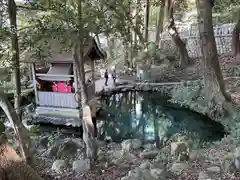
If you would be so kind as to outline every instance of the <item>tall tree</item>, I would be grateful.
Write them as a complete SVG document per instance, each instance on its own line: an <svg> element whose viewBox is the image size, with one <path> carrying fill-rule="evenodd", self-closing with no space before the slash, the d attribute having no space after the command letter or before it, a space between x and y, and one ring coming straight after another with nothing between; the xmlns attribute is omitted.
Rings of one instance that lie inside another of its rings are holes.
<svg viewBox="0 0 240 180"><path fill-rule="evenodd" d="M83 138L84 141L86 146L86 152L87 158L89 158L91 162L92 165L96 159L97 155L97 144L95 136L95 129L92 120L91 111L88 100L87 89L85 81L84 59L84 55L83 57L84 51L83 47L84 41L84 35L88 34L89 33L84 33L84 25L82 15L82 2L83 1L79 0L77 5L78 13L78 42L75 44L73 57L77 67L77 71L80 79L79 78L80 87L82 115Z"/></svg>
<svg viewBox="0 0 240 180"><path fill-rule="evenodd" d="M180 65L181 67L185 67L190 64L192 62L188 54L188 52L186 48L186 44L184 43L180 37L175 24L174 15L175 0L166 0L166 10L168 22L168 30L173 40L177 47L180 54Z"/></svg>
<svg viewBox="0 0 240 180"><path fill-rule="evenodd" d="M233 30L232 37L232 45L233 53L236 57L237 60L240 61L240 8L237 13L237 22Z"/></svg>
<svg viewBox="0 0 240 180"><path fill-rule="evenodd" d="M158 16L156 26L156 33L155 42L157 46L159 46L160 40L160 34L162 33L163 29L163 25L165 13L164 14L165 10L165 0L161 0L160 3L158 12Z"/></svg>
<svg viewBox="0 0 240 180"><path fill-rule="evenodd" d="M231 101L231 97L226 91L225 85L222 73L220 68L220 64L219 64L217 51L213 28L212 19L212 5L211 1L207 0L196 0L196 3L198 15L198 26L200 38L200 43L203 55L204 67L204 78L205 94L205 98L209 100L213 99L217 92L218 93L222 94L226 101Z"/></svg>
<svg viewBox="0 0 240 180"><path fill-rule="evenodd" d="M145 28L144 36L145 42L148 43L148 36L149 22L150 8L150 0L146 0L145 9L145 25L144 30Z"/></svg>
<svg viewBox="0 0 240 180"><path fill-rule="evenodd" d="M140 16L141 8L141 2L140 0L136 0L135 9L135 22L134 22L136 27L139 29L141 28L141 14ZM133 56L137 56L138 40L137 34L134 30L133 32Z"/></svg>
<svg viewBox="0 0 240 180"><path fill-rule="evenodd" d="M11 62L13 66L14 84L16 89L15 92L14 97L15 95L14 102L14 108L15 108L19 118L20 121L21 119L20 101L21 95L21 91L20 72L19 53L18 39L17 28L17 10L15 0L8 0L8 11L11 29L11 39L12 51L12 55Z"/></svg>

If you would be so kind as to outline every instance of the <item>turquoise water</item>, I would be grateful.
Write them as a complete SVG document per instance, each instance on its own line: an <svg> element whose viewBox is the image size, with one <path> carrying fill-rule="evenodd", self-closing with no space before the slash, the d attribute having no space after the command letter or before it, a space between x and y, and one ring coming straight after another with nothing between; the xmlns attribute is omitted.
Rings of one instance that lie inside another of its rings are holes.
<svg viewBox="0 0 240 180"><path fill-rule="evenodd" d="M97 119L98 125L98 134L100 139L109 138L109 136L112 141L119 142L125 139L134 138L141 139L144 144L149 142L153 143L156 142L162 144L170 139L177 134L180 135L185 135L193 140L199 145L200 145L206 142L210 142L219 140L225 135L223 125L213 121L207 117L190 110L168 102L168 98L162 96L158 93L154 92L126 92L124 93L116 94L106 97L102 101L103 105L103 109Z"/></svg>

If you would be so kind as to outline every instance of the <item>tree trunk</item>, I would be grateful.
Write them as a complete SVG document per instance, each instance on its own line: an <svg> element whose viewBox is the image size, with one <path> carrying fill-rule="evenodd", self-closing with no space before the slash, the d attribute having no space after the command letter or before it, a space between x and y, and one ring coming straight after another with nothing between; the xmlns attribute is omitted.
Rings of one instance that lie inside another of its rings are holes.
<svg viewBox="0 0 240 180"><path fill-rule="evenodd" d="M8 101L6 96L2 93L0 93L0 107L2 108L6 115L8 119L13 125L14 130L19 142L20 151L23 158L29 165L34 165L34 161L33 154L31 150L32 146L31 145L31 141L27 131L21 121L19 121L18 117L15 110L14 109L9 101Z"/></svg>
<svg viewBox="0 0 240 180"><path fill-rule="evenodd" d="M198 24L200 39L200 43L203 55L204 65L204 71L205 69L204 75L205 97L207 100L211 100L216 93L221 94L222 94L226 101L231 101L231 97L226 91L222 73L220 68L220 64L219 64L217 51L215 39L213 30L212 19L212 5L210 1L206 0L196 0L196 2L198 13L198 18L199 26Z"/></svg>
<svg viewBox="0 0 240 180"><path fill-rule="evenodd" d="M95 130L94 125L92 120L91 111L90 107L88 103L87 89L85 81L84 63L83 56L83 50L82 45L80 39L80 43L77 43L74 48L74 53L73 57L76 64L78 74L79 78L81 102L82 112L82 121L83 135L83 139L85 143L86 147L86 154L87 158L89 158L91 162L92 165L95 160L96 160L97 154L97 143L95 137Z"/></svg>
<svg viewBox="0 0 240 180"><path fill-rule="evenodd" d="M232 48L234 56L236 56L236 58L239 62L240 58L240 19L239 19L236 25L233 30L232 37Z"/></svg>
<svg viewBox="0 0 240 180"><path fill-rule="evenodd" d="M159 7L159 11L157 20L156 33L155 42L158 47L159 47L160 43L160 34L162 33L163 29L164 16L165 8L165 4L164 0L162 0L160 5Z"/></svg>
<svg viewBox="0 0 240 180"><path fill-rule="evenodd" d="M150 7L150 1L148 0L146 0L146 5L145 9L146 7L145 14L145 25L144 30L145 28L144 38L146 43L148 43L148 35L149 21Z"/></svg>
<svg viewBox="0 0 240 180"><path fill-rule="evenodd" d="M84 36L84 26L82 18L82 1L80 0L78 2L78 13L79 33L79 41L75 44L73 58L76 64L79 78L80 90L81 97L82 117L83 138L86 148L86 153L87 159L88 157L92 166L97 157L97 153L98 149L97 142L95 138L95 130L94 125L92 119L91 110L88 102L87 89L85 81L84 59L83 56L84 52L83 45L84 39L83 34Z"/></svg>
<svg viewBox="0 0 240 180"><path fill-rule="evenodd" d="M125 63L123 64L129 68L130 67L129 58L129 52L128 47L129 49L128 45L125 45L124 48L124 61Z"/></svg>
<svg viewBox="0 0 240 180"><path fill-rule="evenodd" d="M171 0L167 0L167 5L166 9L167 9L169 25L168 26L168 30L176 46L177 47L180 54L180 67L182 67L183 68L192 63L192 62L188 54L188 52L186 48L186 44L184 43L180 37L176 27L173 15L173 1Z"/></svg>
<svg viewBox="0 0 240 180"><path fill-rule="evenodd" d="M14 99L15 99L14 103L14 107L17 113L19 120L21 120L21 113L20 104L21 92L20 73L19 54L18 40L17 29L16 9L16 4L14 0L8 0L8 12L10 21L11 29L11 36L12 52L12 56L11 60L13 67L14 80L14 84L16 89L14 95L15 96Z"/></svg>
<svg viewBox="0 0 240 180"><path fill-rule="evenodd" d="M110 34L106 34L107 42L108 49L110 57L111 58L113 59L114 58L113 47L112 41L109 35Z"/></svg>
<svg viewBox="0 0 240 180"><path fill-rule="evenodd" d="M0 0L0 29L3 28L4 18L4 9L3 0Z"/></svg>
<svg viewBox="0 0 240 180"><path fill-rule="evenodd" d="M133 48L132 44L133 45L132 41L133 37L132 39L132 33L131 28L129 25L127 28L127 39L129 48L128 49L128 60L131 68L133 65ZM128 10L128 14L130 17L131 13L131 3L133 3L129 0L128 3L129 8Z"/></svg>
<svg viewBox="0 0 240 180"><path fill-rule="evenodd" d="M141 20L140 12L141 6L141 1L139 0L137 0L136 5L136 13L135 17L136 15L135 22L135 28L136 26L139 30L141 27L140 28ZM133 30L134 34L134 45L133 52L134 50L133 55L134 56L136 57L138 54L138 36L135 30L134 32Z"/></svg>
<svg viewBox="0 0 240 180"><path fill-rule="evenodd" d="M96 36L96 40L99 47L101 48L100 37L99 39L99 34L97 32Z"/></svg>

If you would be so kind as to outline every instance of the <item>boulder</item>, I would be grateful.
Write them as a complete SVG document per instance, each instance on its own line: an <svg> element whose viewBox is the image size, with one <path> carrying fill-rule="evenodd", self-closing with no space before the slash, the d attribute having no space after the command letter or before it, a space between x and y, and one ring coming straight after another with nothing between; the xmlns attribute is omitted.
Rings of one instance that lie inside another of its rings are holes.
<svg viewBox="0 0 240 180"><path fill-rule="evenodd" d="M210 179L209 174L208 176L207 172L203 171L201 171L198 176L198 180L211 180L213 179Z"/></svg>
<svg viewBox="0 0 240 180"><path fill-rule="evenodd" d="M156 168L152 169L150 171L151 176L155 179L160 180L165 180L168 175L167 171L162 169Z"/></svg>
<svg viewBox="0 0 240 180"><path fill-rule="evenodd" d="M175 142L171 143L171 155L174 155L178 157L179 155L180 154L184 152L185 153L189 153L189 148L186 142Z"/></svg>
<svg viewBox="0 0 240 180"><path fill-rule="evenodd" d="M221 161L222 163L222 167L225 172L233 173L237 171L237 169L235 165L235 160L238 152L238 148L237 150L236 148L235 153L233 153L231 152L222 157Z"/></svg>
<svg viewBox="0 0 240 180"><path fill-rule="evenodd" d="M189 153L187 152L181 152L178 156L178 161L188 161L189 159Z"/></svg>
<svg viewBox="0 0 240 180"><path fill-rule="evenodd" d="M234 173L238 171L238 170L235 165L235 160L233 159L231 160L227 160L223 161L223 165L224 171L230 173Z"/></svg>
<svg viewBox="0 0 240 180"><path fill-rule="evenodd" d="M53 143L51 143L52 144L51 146L49 142L50 147L48 147L48 149L44 154L45 157L61 159L71 159L77 157L75 156L79 156L78 153L80 150L81 152L84 146L82 140L77 138L66 138L68 139L63 139L57 140Z"/></svg>
<svg viewBox="0 0 240 180"><path fill-rule="evenodd" d="M177 162L173 164L171 168L171 172L177 174L181 174L182 170L187 169L189 166L187 163Z"/></svg>
<svg viewBox="0 0 240 180"><path fill-rule="evenodd" d="M84 159L86 160L78 160L73 162L72 168L74 172L78 173L82 173L87 172L90 168L90 160L88 159Z"/></svg>
<svg viewBox="0 0 240 180"><path fill-rule="evenodd" d="M151 176L150 171L151 170L145 169L136 168L133 170L129 171L128 176L128 180L153 180L155 179Z"/></svg>
<svg viewBox="0 0 240 180"><path fill-rule="evenodd" d="M200 159L204 159L205 158L201 153L200 151L196 150L191 150L193 151L189 152L189 159L194 160Z"/></svg>
<svg viewBox="0 0 240 180"><path fill-rule="evenodd" d="M234 156L236 157L240 157L240 147L236 147L238 148L235 148Z"/></svg>
<svg viewBox="0 0 240 180"><path fill-rule="evenodd" d="M207 167L207 171L213 173L220 173L221 169L219 166L212 166L208 168Z"/></svg>
<svg viewBox="0 0 240 180"><path fill-rule="evenodd" d="M110 156L111 162L117 165L121 165L123 162L127 161L131 161L135 159L135 156L132 154L128 152L121 150L116 151L110 152Z"/></svg>
<svg viewBox="0 0 240 180"><path fill-rule="evenodd" d="M126 140L121 143L122 149L124 151L130 152L136 150L138 150L141 146L142 144L140 140L138 139L130 139Z"/></svg>
<svg viewBox="0 0 240 180"><path fill-rule="evenodd" d="M59 146L57 154L58 159L59 158L70 158L68 157L72 155L73 156L77 153L78 145L73 141L69 139Z"/></svg>
<svg viewBox="0 0 240 180"><path fill-rule="evenodd" d="M150 169L153 165L148 161L146 161L142 163L141 164L139 167L141 169Z"/></svg>
<svg viewBox="0 0 240 180"><path fill-rule="evenodd" d="M160 169L156 168L150 169L143 169L138 167L134 169L130 171L129 171L128 175L120 179L123 180L165 180L168 173L165 172L167 171Z"/></svg>
<svg viewBox="0 0 240 180"><path fill-rule="evenodd" d="M140 153L140 158L148 159L152 159L156 157L158 155L159 151L157 150L154 150L150 151L144 151Z"/></svg>
<svg viewBox="0 0 240 180"><path fill-rule="evenodd" d="M67 162L64 160L55 160L52 165L52 168L51 169L59 173L63 170L67 168Z"/></svg>
<svg viewBox="0 0 240 180"><path fill-rule="evenodd" d="M143 148L144 146L144 149L148 150L152 150L155 149L155 145L153 144L144 144Z"/></svg>

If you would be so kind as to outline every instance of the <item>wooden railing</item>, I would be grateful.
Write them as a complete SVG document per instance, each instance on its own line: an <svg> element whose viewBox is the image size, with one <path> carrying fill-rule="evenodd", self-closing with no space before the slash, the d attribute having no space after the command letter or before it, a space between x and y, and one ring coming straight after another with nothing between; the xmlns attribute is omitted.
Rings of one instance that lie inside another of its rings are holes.
<svg viewBox="0 0 240 180"><path fill-rule="evenodd" d="M50 92L38 91L38 95L39 103L40 106L54 107L63 108L77 108L78 106L78 104L75 98L74 93L66 93L54 92Z"/></svg>

